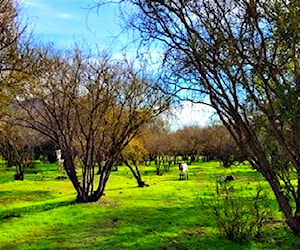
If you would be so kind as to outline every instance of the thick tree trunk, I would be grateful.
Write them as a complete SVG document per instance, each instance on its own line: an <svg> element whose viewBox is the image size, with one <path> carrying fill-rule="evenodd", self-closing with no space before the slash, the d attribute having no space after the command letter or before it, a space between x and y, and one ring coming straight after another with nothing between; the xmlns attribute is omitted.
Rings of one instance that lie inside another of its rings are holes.
<svg viewBox="0 0 300 250"><path fill-rule="evenodd" d="M76 200L76 202L80 203L97 202L104 194L104 189L106 185L108 179L113 165L115 163L112 161L108 162L103 165L100 164L100 162L98 163L100 172L99 174L100 174L99 182L97 190L93 191L93 189L88 185L93 185L89 182L93 182L93 178L88 179L88 180L84 178L82 179L87 183L83 183L79 182L74 161L74 157L70 154L64 153L64 168L77 193Z"/></svg>
<svg viewBox="0 0 300 250"><path fill-rule="evenodd" d="M283 192L278 179L275 173L268 167L265 168L263 167L257 169L266 179L269 183L274 193L280 209L283 213L285 217L286 221L286 222L290 228L296 235L300 236L300 213L296 212L300 210L299 204L296 204L296 211L294 216L293 211L293 210L289 202L289 200Z"/></svg>
<svg viewBox="0 0 300 250"><path fill-rule="evenodd" d="M292 209L287 198L280 189L280 187L276 184L273 183L275 182L269 182L273 190L280 208L280 209L283 213L286 219L286 222L291 229L296 235L300 236L300 217L298 213L296 211L295 215L293 215ZM299 208L296 209L296 210L297 211Z"/></svg>
<svg viewBox="0 0 300 250"><path fill-rule="evenodd" d="M64 160L63 162L63 166L65 170L77 193L76 202L82 203L85 202L89 202L87 194L86 194L81 186L76 173L76 170L73 158L69 155L65 153L63 156Z"/></svg>

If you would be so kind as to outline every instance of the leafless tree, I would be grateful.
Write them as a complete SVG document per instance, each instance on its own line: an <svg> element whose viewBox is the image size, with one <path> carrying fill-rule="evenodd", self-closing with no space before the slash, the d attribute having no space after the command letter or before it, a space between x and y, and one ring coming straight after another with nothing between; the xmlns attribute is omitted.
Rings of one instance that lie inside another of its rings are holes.
<svg viewBox="0 0 300 250"><path fill-rule="evenodd" d="M174 143L176 144L177 150L176 150L179 155L183 156L183 160L190 164L195 161L196 161L198 155L199 155L201 147L201 143L202 131L201 127L197 126L187 126L183 128L176 131L173 135L175 139Z"/></svg>
<svg viewBox="0 0 300 250"><path fill-rule="evenodd" d="M26 59L30 52L29 48L31 36L26 30L26 21L21 19L20 14L21 12L17 1L11 0L0 0L0 115L3 116L3 109L5 109L11 98L19 88L24 78L28 78L32 67L28 67L28 60Z"/></svg>
<svg viewBox="0 0 300 250"><path fill-rule="evenodd" d="M14 125L14 120L4 122L2 121L0 133L0 153L7 161L8 167L10 164L10 167L14 166L16 170L16 174L14 176L14 180L24 180L24 176L25 168L31 166L33 163L34 156L33 151L34 147L39 140L36 131L29 130L22 127L18 127Z"/></svg>
<svg viewBox="0 0 300 250"><path fill-rule="evenodd" d="M231 135L224 125L213 125L208 127L203 128L200 140L201 149L201 153L205 159L203 160L210 160L214 158L217 160L219 160L224 167L230 167L232 164L244 162L246 158L243 152L238 147L236 143Z"/></svg>
<svg viewBox="0 0 300 250"><path fill-rule="evenodd" d="M27 91L17 97L18 103L24 114L18 118L19 122L48 136L60 147L64 161L64 168L77 193L77 202L91 202L96 201L102 196L112 168L120 157L120 153L139 132L140 127L168 108L170 99L158 89L153 81L149 81L147 75L141 70L136 70L133 64L125 60L121 61L113 61L105 54L90 56L85 55L81 50L77 49L63 55L47 48L39 53L46 66L42 75L35 79L35 83L27 86ZM95 167L100 165L99 178L95 175Z"/></svg>
<svg viewBox="0 0 300 250"><path fill-rule="evenodd" d="M152 160L156 166L156 171L157 175L161 175L161 168L163 165L166 172L169 166L168 161L170 160L168 159L171 147L170 142L169 132L170 132L167 121L161 117L157 117L155 120L143 127L143 130L141 135L141 139L145 148L147 152L147 156L145 158L145 164L149 165Z"/></svg>
<svg viewBox="0 0 300 250"><path fill-rule="evenodd" d="M202 0L198 1L188 0L124 0L116 2L133 5L137 11L129 20L129 24L141 32L142 44L154 44L160 48L165 48L164 55L164 64L168 78L164 80L172 87L175 93L181 92L180 97L183 98L183 94L190 93L189 99L196 101L204 101L203 95L210 97L208 104L217 110L220 119L230 132L239 146L245 151L252 166L260 172L269 183L289 226L296 234L300 234L300 107L299 97L300 89L300 70L299 59L300 37L299 26L299 0L273 0L269 1L251 0ZM100 5L109 1L98 1ZM292 176L297 176L294 181Z"/></svg>

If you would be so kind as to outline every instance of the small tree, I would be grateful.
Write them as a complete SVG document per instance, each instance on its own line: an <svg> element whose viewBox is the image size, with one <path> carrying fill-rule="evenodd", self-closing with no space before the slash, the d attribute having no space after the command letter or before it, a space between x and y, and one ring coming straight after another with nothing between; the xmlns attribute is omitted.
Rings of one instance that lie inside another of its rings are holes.
<svg viewBox="0 0 300 250"><path fill-rule="evenodd" d="M176 142L177 152L178 154L182 155L184 160L189 164L190 164L195 161L196 161L198 154L200 153L201 145L202 130L200 127L196 126L187 126L183 128L176 131L173 135L175 138L174 142Z"/></svg>
<svg viewBox="0 0 300 250"><path fill-rule="evenodd" d="M231 135L224 125L214 125L213 126L207 127L202 130L202 136L201 141L202 147L202 151L204 155L209 155L214 158L220 161L224 167L230 167L233 163L238 162L238 163L242 162L246 160L244 153L238 147L236 143Z"/></svg>
<svg viewBox="0 0 300 250"><path fill-rule="evenodd" d="M0 152L3 158L7 160L7 166L15 166L16 170L16 173L14 177L15 180L24 180L24 174L25 168L31 166L33 163L34 156L33 151L35 144L38 140L37 133L34 131L27 130L23 128L17 127L10 123L7 123L5 126L2 122L2 127L0 133Z"/></svg>
<svg viewBox="0 0 300 250"><path fill-rule="evenodd" d="M138 139L133 139L125 148L122 152L122 156L121 156L124 163L130 170L135 178L137 182L139 187L149 186L142 179L142 177L139 169L139 165L147 154L147 152L143 146L142 142Z"/></svg>
<svg viewBox="0 0 300 250"><path fill-rule="evenodd" d="M169 130L166 123L163 119L159 118L144 126L142 135L141 139L145 148L147 152L147 157L150 161L154 161L156 167L156 171L157 175L161 175L161 166L166 164L166 161L170 160L166 158L170 152L171 145L170 142Z"/></svg>

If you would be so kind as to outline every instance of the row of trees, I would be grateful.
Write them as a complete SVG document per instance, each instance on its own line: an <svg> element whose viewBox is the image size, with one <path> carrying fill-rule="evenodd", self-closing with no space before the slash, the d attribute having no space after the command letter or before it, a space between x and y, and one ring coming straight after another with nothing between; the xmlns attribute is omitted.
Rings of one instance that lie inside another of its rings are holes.
<svg viewBox="0 0 300 250"><path fill-rule="evenodd" d="M218 125L202 128L198 126L191 126L185 127L176 131L170 131L165 121L161 119L156 119L155 121L144 126L140 135L130 142L121 154L120 162L124 163L131 171L137 181L139 187L143 187L146 185L142 178L139 167L141 165L149 166L151 162L155 163L157 176L162 174L162 168L167 172L171 166L176 165L180 162L184 161L190 164L195 161L201 160L205 161L214 160L219 160L224 167L229 167L233 164L243 162L246 158L242 151L239 149L231 136L224 126Z"/></svg>
<svg viewBox="0 0 300 250"><path fill-rule="evenodd" d="M162 166L166 172L172 165L176 165L180 161L184 161L190 164L195 161L200 160L207 161L215 159L220 161L224 167L229 167L235 162L239 163L245 160L233 139L223 125L216 125L203 128L196 126L185 127L176 131L170 131L163 119L157 118L153 121L143 126L140 133L123 149L114 164L117 165L124 163L131 171L136 179L140 187L146 186L139 171L139 165L147 165L154 161L157 168L157 175L161 174ZM29 130L23 127L17 126L14 118L12 121L6 121L5 126L3 124L0 136L0 153L7 162L7 167L16 166L16 171L15 180L24 180L24 171L27 166L33 165L33 160L39 159L50 162L56 162L55 150L61 149L58 144L34 130ZM96 163L98 171L95 173L100 174L105 163L106 159L103 154L101 161ZM75 168L81 167L75 164Z"/></svg>
<svg viewBox="0 0 300 250"><path fill-rule="evenodd" d="M170 165L177 162L176 159L179 155L183 160L190 164L194 161L198 160L200 156L204 162L215 159L219 160L225 168L232 165L235 161L240 162L244 160L242 153L238 148L232 137L224 126L220 125L214 125L212 126L202 128L198 126L188 126L176 131L168 131L168 129L158 129L152 126L148 127L145 131L141 139L146 150L148 159L156 162L159 168L161 162L164 165Z"/></svg>

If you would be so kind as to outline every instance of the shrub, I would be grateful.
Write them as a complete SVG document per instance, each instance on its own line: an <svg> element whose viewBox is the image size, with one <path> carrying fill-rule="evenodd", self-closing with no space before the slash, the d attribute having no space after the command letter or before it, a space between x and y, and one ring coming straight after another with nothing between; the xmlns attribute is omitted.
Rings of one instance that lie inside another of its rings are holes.
<svg viewBox="0 0 300 250"><path fill-rule="evenodd" d="M204 200L202 198L202 206L209 210L209 213L213 215L221 234L231 241L242 243L243 242L250 238L261 238L262 234L263 228L270 219L271 217L271 213L270 200L265 192L259 184L253 189L248 189L247 193L242 187L237 187L230 183L221 183L217 182L216 191L214 195L209 198Z"/></svg>

